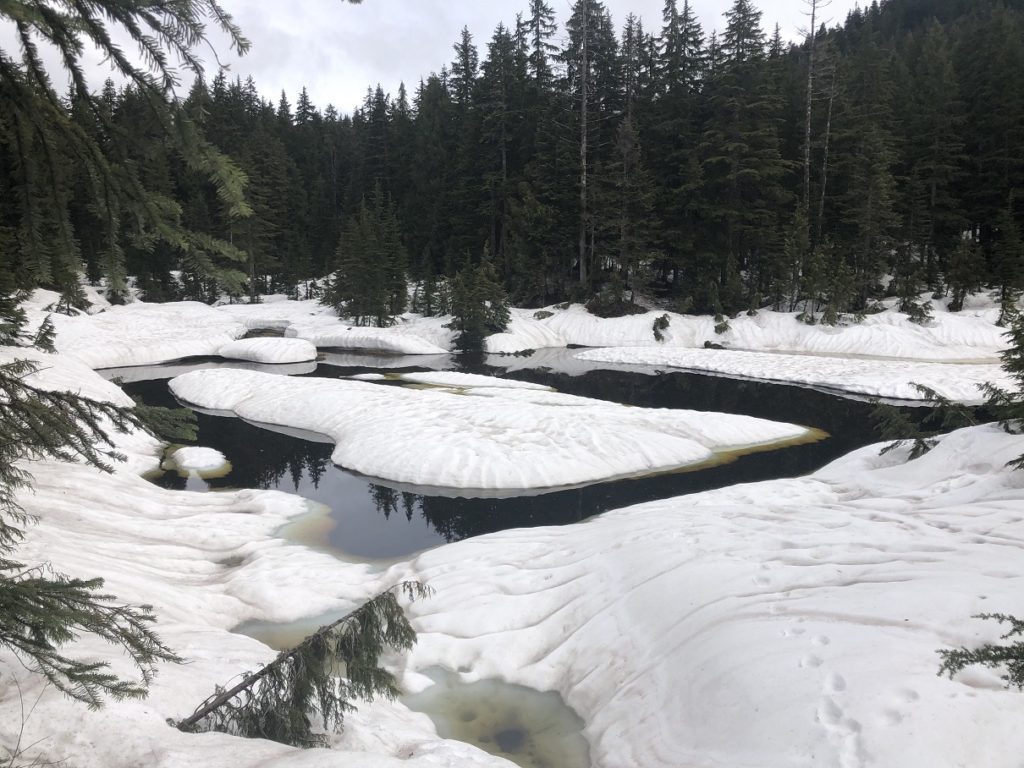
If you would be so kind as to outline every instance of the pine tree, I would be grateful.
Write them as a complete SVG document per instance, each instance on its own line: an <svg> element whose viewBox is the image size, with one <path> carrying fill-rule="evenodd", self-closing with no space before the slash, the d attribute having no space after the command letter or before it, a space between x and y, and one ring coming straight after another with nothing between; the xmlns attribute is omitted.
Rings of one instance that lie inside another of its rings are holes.
<svg viewBox="0 0 1024 768"><path fill-rule="evenodd" d="M65 153L73 155L91 180L89 191L106 238L107 266L115 292L123 292L122 224L131 226L128 233L151 242L163 241L194 267L208 267L209 276L226 284L237 283L240 273L222 265L241 256L224 241L192 232L180 226L180 205L164 196L152 193L133 159L130 133L120 130L89 93L82 69L83 43L97 47L120 75L141 94L163 136L183 162L208 178L228 216L243 217L251 213L243 198L244 177L228 159L204 139L177 101L166 96L176 85L177 73L165 52L174 52L188 70L201 73L201 65L191 49L205 40L207 19L227 34L233 48L243 53L249 46L229 16L212 0L191 0L170 5L152 2L128 9L113 0L106 0L54 10L43 0L25 0L10 8L0 8L0 21L10 22L19 34L16 55L0 52L0 152L9 151L18 203L20 263L23 287L43 283L71 295L77 286L75 237L67 220L67 185L61 170ZM115 138L105 146L81 129L52 88L35 40L56 47L71 84L71 99L88 107L99 125ZM119 29L147 53L144 66L135 65L114 40Z"/></svg>
<svg viewBox="0 0 1024 768"><path fill-rule="evenodd" d="M1024 245L1016 219L1014 208L1014 200L1011 194L1006 206L1001 212L997 220L992 259L992 269L994 282L998 288L998 296L1000 307L999 325L1005 325L1011 322L1018 312L1017 305L1024 282Z"/></svg>
<svg viewBox="0 0 1024 768"><path fill-rule="evenodd" d="M505 293L498 282L496 272L487 252L478 264L467 266L454 277L452 283L451 310L453 317L450 327L460 332L456 342L459 349L465 353L483 350L486 335L504 331L510 319Z"/></svg>
<svg viewBox="0 0 1024 768"><path fill-rule="evenodd" d="M351 317L357 325L373 325L384 327L392 324L395 317L403 312L406 306L406 279L407 261L394 204L378 183L369 199L362 200L356 214L351 216L343 229L338 248L336 274L323 298L323 303L333 306L339 314Z"/></svg>
<svg viewBox="0 0 1024 768"><path fill-rule="evenodd" d="M951 296L948 309L955 312L962 310L968 294L980 289L984 282L985 262L979 246L972 237L964 237L948 257L945 276L946 284Z"/></svg>

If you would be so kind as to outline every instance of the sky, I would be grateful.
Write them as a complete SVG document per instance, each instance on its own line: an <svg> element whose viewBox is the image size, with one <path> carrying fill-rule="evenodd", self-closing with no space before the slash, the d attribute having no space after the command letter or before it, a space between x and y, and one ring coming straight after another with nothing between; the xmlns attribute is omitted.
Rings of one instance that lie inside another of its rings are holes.
<svg viewBox="0 0 1024 768"><path fill-rule="evenodd" d="M453 60L452 46L464 25L469 28L482 55L497 23L514 24L517 13L526 11L528 0L364 0L360 6L334 0L220 0L253 44L250 53L241 59L230 52L226 39L212 35L216 58L207 50L203 54L211 78L220 63L229 66L228 77L252 75L261 94L275 101L284 89L293 105L301 87L306 86L314 104L323 109L329 103L348 113L361 102L368 86L379 84L393 94L403 80L412 94L420 79ZM785 39L798 39L807 25L805 0L754 0L763 14L762 25L769 34L778 21ZM663 0L604 0L619 30L630 11L643 19L647 31L660 31ZM732 4L731 0L691 0L706 33L724 25L722 14ZM823 17L831 25L842 22L857 0L832 0ZM100 85L110 69L93 55L89 77ZM561 24L568 15L570 0L547 0L555 9ZM0 47L11 52L14 39L11 31L0 26ZM46 63L56 69L57 57L47 53ZM555 41L559 45L563 34L561 26ZM188 77L182 88L186 91L192 77ZM62 78L54 77L60 89Z"/></svg>

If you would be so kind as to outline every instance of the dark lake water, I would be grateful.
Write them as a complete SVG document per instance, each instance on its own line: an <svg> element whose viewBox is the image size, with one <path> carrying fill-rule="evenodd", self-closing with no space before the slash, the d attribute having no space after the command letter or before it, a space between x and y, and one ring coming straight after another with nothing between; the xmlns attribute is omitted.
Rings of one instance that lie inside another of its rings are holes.
<svg viewBox="0 0 1024 768"><path fill-rule="evenodd" d="M168 488L190 487L274 489L296 493L329 506L333 523L324 545L360 559L393 559L445 543L508 528L570 524L613 508L741 483L807 474L853 449L880 440L870 417L871 404L804 388L678 372L662 373L599 370L573 375L535 368L506 372L481 361L461 369L470 372L496 374L551 386L563 392L638 406L683 408L741 414L800 424L830 433L824 441L743 456L728 464L692 471L596 484L576 489L508 498L454 498L392 487L339 468L331 463L332 444L276 432L237 418L199 414L199 444L220 450L234 466L226 477L203 481L183 479L171 471L155 481ZM164 379L127 383L124 389L151 405L176 405ZM321 363L312 376L344 377L378 370L376 359L365 355L365 365L340 367ZM411 372L420 368L387 369L391 372Z"/></svg>

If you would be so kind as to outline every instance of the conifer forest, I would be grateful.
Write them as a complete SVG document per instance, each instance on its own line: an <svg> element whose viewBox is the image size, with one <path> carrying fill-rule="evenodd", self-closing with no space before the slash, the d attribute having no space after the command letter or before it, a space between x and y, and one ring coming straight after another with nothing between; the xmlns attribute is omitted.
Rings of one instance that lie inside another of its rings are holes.
<svg viewBox="0 0 1024 768"><path fill-rule="evenodd" d="M611 313L628 311L633 291L650 291L681 312L731 314L768 305L833 322L843 313L864 313L883 295L898 295L904 311L926 318L923 291L953 298L954 308L970 290L995 288L1006 304L1024 287L1022 227L1024 163L1024 6L1016 0L891 0L856 10L832 28L820 23L802 43L787 43L750 0L735 0L715 32L701 27L688 0L666 0L662 19L613 19L599 0L576 0L564 31L546 0L530 0L517 17L497 26L489 40L475 40L466 30L454 44L451 61L391 94L371 85L354 113L311 103L306 91L265 95L253 79L213 72L183 92L185 112L203 136L244 174L244 201L228 203L209 175L185 161L148 105L153 93L108 81L90 110L72 92L58 99L75 129L94 138L112 172L132 175L140 186L133 201L94 202L90 166L69 162L75 148L24 126L15 115L0 116L0 234L4 266L21 288L42 285L74 297L79 259L92 280L108 277L115 300L132 274L149 301L322 291L365 323L381 324L407 308L406 281L417 284L414 309L429 314L446 309L441 280L484 263L516 306L540 306L574 299ZM164 235L137 206L153 207L190 235L188 244ZM310 281L335 273L340 288Z"/></svg>
<svg viewBox="0 0 1024 768"><path fill-rule="evenodd" d="M794 768L1022 768L1024 706L1024 0L623 0L0 0L0 768L324 768Z"/></svg>

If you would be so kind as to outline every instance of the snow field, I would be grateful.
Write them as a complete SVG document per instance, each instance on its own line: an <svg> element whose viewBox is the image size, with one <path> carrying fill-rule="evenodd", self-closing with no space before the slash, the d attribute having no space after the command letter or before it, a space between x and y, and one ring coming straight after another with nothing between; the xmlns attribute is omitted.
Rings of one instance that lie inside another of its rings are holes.
<svg viewBox="0 0 1024 768"><path fill-rule="evenodd" d="M438 598L411 606L421 638L408 663L417 670L436 665L465 671L467 681L495 677L544 690L558 690L585 721L596 766L788 768L792 766L1016 766L1024 738L1016 724L1024 712L1024 696L1004 689L996 673L974 669L953 681L937 677L938 649L995 640L999 629L969 617L982 611L1021 612L1024 476L1006 471L1004 463L1024 451L1024 439L983 426L951 434L929 455L908 464L903 456L878 457L878 445L855 452L810 477L739 486L617 510L575 527L506 531L432 550L413 561L415 573L436 588Z"/></svg>
<svg viewBox="0 0 1024 768"><path fill-rule="evenodd" d="M910 322L906 315L891 310L866 316L862 322L836 326L808 325L797 320L796 314L762 310L753 316L743 315L729 320L730 330L723 334L714 333L715 321L711 316L694 316L658 311L616 318L600 318L590 314L582 305L572 305L566 308L548 307L540 313L551 315L536 320L537 310L515 310L508 331L488 338L487 349L493 353L510 353L552 346L701 348L709 341L737 350L786 352L832 356L855 355L912 360L945 361L994 361L1006 346L1002 328L994 325L999 313L993 309L979 309L950 313L938 307L932 322L924 326ZM670 324L661 343L653 339L653 322L663 315L668 315Z"/></svg>
<svg viewBox="0 0 1024 768"><path fill-rule="evenodd" d="M232 360L242 360L265 364L292 364L313 361L317 359L317 348L306 340L288 338L252 338L231 342L219 348L217 355Z"/></svg>
<svg viewBox="0 0 1024 768"><path fill-rule="evenodd" d="M161 490L134 474L156 464L160 445L141 434L118 437L129 463L111 476L80 464L33 462L34 489L18 495L26 511L39 517L17 554L27 564L46 562L75 576L104 576L107 589L125 602L153 604L163 639L191 663L163 668L147 701L113 703L96 713L47 690L26 726L25 741L80 768L204 765L213 768L315 768L336 764L365 768L490 767L509 765L465 745L438 739L427 719L394 702L360 706L331 752L296 750L262 741L179 733L164 722L187 714L217 685L274 657L273 650L230 630L242 621L289 621L343 611L405 577L421 579L437 590L434 597L409 607L420 641L408 658L390 660L414 690L425 682L418 671L437 665L460 671L467 681L494 677L543 690L557 690L584 719L597 768L762 768L883 766L1016 768L1023 745L1024 696L1004 689L995 672L974 669L952 681L937 677L936 649L996 640L998 627L968 618L984 610L1023 614L1024 474L1007 471L1004 464L1024 451L1024 439L989 425L950 434L928 455L909 463L901 450L879 457L877 445L852 453L809 477L738 486L612 511L578 526L505 531L438 548L386 569L350 563L283 541L273 531L310 509L302 499L274 492L187 493ZM41 680L0 651L0 739L9 744L21 723L21 700L35 701ZM118 390L64 355L49 356L35 383L58 387L80 377L79 390L123 399ZM118 672L132 672L110 647L88 638L77 645L84 657L113 658ZM349 382L353 386L467 401L465 396ZM233 403L241 386L232 376L220 382L217 397ZM212 371L201 385L212 391L225 371ZM515 388L507 392L542 399L547 393Z"/></svg>

